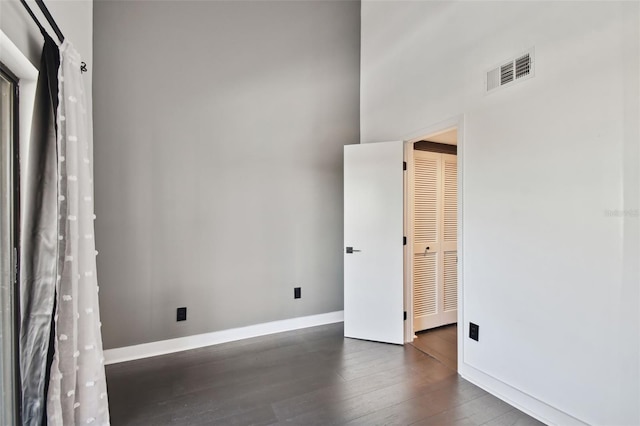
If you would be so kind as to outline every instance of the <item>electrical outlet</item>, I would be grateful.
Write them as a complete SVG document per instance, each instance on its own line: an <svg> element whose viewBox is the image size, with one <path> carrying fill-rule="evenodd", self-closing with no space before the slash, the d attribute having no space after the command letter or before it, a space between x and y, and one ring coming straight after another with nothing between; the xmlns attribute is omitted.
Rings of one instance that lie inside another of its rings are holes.
<svg viewBox="0 0 640 426"><path fill-rule="evenodd" d="M177 312L176 321L186 321L187 317L187 308L185 307L179 307L178 309L177 307Z"/></svg>
<svg viewBox="0 0 640 426"><path fill-rule="evenodd" d="M300 299L301 297L301 287L295 287L294 290L294 299Z"/></svg>
<svg viewBox="0 0 640 426"><path fill-rule="evenodd" d="M469 338L475 340L475 341L479 341L479 325L473 323L469 323Z"/></svg>

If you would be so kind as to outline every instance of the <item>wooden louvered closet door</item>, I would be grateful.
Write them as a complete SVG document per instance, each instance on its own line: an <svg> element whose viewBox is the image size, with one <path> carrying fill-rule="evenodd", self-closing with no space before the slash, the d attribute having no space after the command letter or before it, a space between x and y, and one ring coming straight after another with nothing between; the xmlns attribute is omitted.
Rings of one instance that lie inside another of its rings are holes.
<svg viewBox="0 0 640 426"><path fill-rule="evenodd" d="M416 150L414 154L414 223L413 296L414 332L457 322L457 156Z"/></svg>

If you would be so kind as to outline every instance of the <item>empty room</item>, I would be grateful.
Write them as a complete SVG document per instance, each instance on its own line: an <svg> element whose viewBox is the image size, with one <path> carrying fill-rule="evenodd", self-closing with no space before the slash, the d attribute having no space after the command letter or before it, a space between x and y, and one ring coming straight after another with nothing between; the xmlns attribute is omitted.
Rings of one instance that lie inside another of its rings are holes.
<svg viewBox="0 0 640 426"><path fill-rule="evenodd" d="M1 273L0 298L0 425L575 425L638 426L640 417L640 1L266 0L0 0Z"/></svg>

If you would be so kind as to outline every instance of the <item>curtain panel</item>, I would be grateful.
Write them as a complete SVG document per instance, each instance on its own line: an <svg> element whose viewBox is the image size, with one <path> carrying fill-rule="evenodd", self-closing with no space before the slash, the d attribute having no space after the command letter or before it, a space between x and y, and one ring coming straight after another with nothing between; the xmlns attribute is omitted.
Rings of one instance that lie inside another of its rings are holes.
<svg viewBox="0 0 640 426"><path fill-rule="evenodd" d="M52 425L109 425L109 417L99 313L94 228L92 121L88 113L85 92L81 72L81 56L66 39L60 48L60 66L58 74L58 96L59 102L57 120L58 182L58 270L56 284L55 340L55 352L52 363L47 407L48 423Z"/></svg>
<svg viewBox="0 0 640 426"><path fill-rule="evenodd" d="M58 105L58 72L60 60L60 53L57 45L43 30L44 42L39 71L34 108L32 134L26 158L21 163L20 178L22 189L20 228L20 263L19 274L20 290L19 358L22 404L22 425L42 426L45 416L46 396L48 380L47 371L51 354L51 338L57 264L57 240L58 231L57 194L58 176L57 172L55 115Z"/></svg>

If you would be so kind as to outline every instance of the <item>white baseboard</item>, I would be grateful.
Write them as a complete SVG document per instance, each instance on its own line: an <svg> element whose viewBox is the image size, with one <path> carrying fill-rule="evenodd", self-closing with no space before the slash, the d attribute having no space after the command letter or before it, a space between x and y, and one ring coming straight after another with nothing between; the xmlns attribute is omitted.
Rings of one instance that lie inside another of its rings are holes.
<svg viewBox="0 0 640 426"><path fill-rule="evenodd" d="M577 426L586 426L588 424L541 401L493 377L464 363L459 363L459 374L465 379L527 414L548 425Z"/></svg>
<svg viewBox="0 0 640 426"><path fill-rule="evenodd" d="M153 342L124 347L104 350L105 365L161 355L218 344L277 333L344 321L344 311L334 312L282 320L225 330Z"/></svg>

